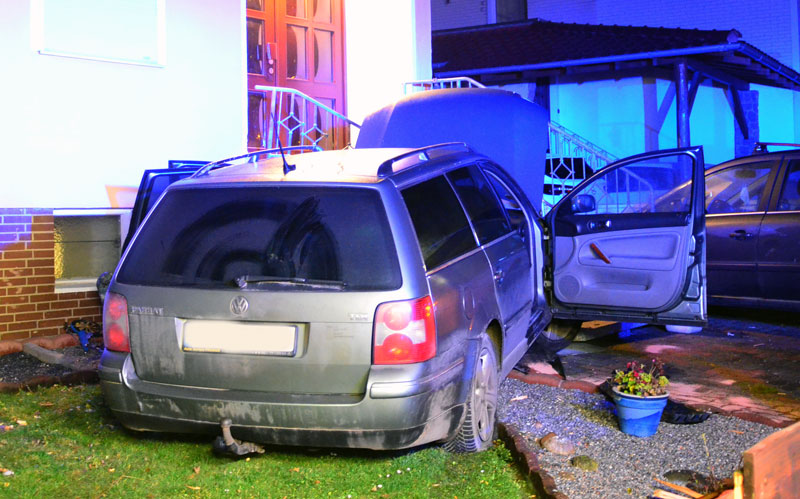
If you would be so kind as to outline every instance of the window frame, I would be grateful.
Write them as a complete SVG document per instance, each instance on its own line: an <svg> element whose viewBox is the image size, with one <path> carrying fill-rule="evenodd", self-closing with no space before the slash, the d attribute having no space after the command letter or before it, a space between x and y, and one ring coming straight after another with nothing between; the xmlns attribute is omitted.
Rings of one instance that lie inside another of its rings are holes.
<svg viewBox="0 0 800 499"><path fill-rule="evenodd" d="M755 158L748 161L741 162L708 172L705 175L704 209L706 216L746 215L751 214L765 213L769 207L773 204L773 195L775 183L775 179L778 172L780 163L777 159L759 158ZM755 210L753 211L744 211L712 213L708 212L708 179L714 176L735 168L746 168L760 163L769 164L770 171L765 177L765 182L764 191Z"/></svg>

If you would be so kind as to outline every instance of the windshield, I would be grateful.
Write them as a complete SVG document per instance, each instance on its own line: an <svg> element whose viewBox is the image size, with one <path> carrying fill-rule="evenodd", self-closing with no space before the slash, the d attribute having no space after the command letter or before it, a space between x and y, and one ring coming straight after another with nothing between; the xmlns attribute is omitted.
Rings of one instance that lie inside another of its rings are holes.
<svg viewBox="0 0 800 499"><path fill-rule="evenodd" d="M225 187L178 189L167 192L135 239L119 271L116 281L126 284L213 288L285 288L293 286L298 290L367 290L400 288L401 282L400 271L386 214L378 192L367 188L262 187Z"/></svg>

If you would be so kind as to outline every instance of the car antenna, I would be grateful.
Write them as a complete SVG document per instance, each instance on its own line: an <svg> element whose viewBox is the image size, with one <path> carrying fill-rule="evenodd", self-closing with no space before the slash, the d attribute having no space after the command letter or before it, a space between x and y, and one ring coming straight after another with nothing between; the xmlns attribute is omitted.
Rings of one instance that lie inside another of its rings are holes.
<svg viewBox="0 0 800 499"><path fill-rule="evenodd" d="M290 171L296 170L296 166L288 163L282 145L279 133L277 122L272 115L272 113L270 113L273 118L272 119L275 131L275 134L283 162L283 171L285 177Z"/></svg>

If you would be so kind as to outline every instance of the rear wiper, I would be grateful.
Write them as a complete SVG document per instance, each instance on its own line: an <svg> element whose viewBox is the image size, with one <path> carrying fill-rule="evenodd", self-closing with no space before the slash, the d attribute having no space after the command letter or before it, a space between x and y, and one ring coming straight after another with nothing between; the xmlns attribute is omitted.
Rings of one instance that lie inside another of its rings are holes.
<svg viewBox="0 0 800 499"><path fill-rule="evenodd" d="M251 285L260 285L265 284L283 286L305 286L320 289L333 289L340 290L348 286L344 281L312 279L297 277L263 276L243 275L234 279L234 283L241 289L244 289Z"/></svg>

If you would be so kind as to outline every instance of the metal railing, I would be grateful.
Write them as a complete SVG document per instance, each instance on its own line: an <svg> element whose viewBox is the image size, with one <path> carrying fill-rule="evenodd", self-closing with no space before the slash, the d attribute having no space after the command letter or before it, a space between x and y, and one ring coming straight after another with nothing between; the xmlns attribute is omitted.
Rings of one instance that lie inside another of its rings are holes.
<svg viewBox="0 0 800 499"><path fill-rule="evenodd" d="M404 93L407 95L422 91L447 88L486 88L484 85L469 77L455 77L447 78L410 81L404 83Z"/></svg>
<svg viewBox="0 0 800 499"><path fill-rule="evenodd" d="M550 210L555 203L584 179L617 159L616 157L557 123L550 121L548 125L549 145L546 160L542 209L543 214ZM422 91L444 88L487 88L483 84L469 77L455 77L450 78L422 80L405 82L405 95Z"/></svg>
<svg viewBox="0 0 800 499"><path fill-rule="evenodd" d="M311 146L323 150L340 149L349 144L349 126L360 128L359 124L325 104L312 98L298 90L284 87L255 86L255 91L250 91L251 104L249 108L251 113L258 112L258 119L250 119L250 129L248 133L248 148L271 149L277 148L279 138L283 147L302 146ZM255 95L259 100L258 105L252 105L252 100ZM254 123L261 125L254 128Z"/></svg>
<svg viewBox="0 0 800 499"><path fill-rule="evenodd" d="M542 209L543 214L549 211L555 203L582 181L609 164L617 160L616 157L562 126L551 121L548 123L549 133L549 144L546 159L544 190Z"/></svg>

